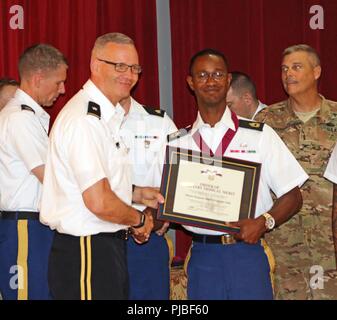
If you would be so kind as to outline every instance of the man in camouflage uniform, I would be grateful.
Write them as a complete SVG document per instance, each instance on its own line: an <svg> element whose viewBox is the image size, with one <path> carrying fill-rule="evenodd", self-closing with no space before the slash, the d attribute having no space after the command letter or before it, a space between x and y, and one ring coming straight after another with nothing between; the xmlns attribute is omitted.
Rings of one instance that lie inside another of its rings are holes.
<svg viewBox="0 0 337 320"><path fill-rule="evenodd" d="M287 222L266 236L268 242L272 249L276 259L275 290L275 298L280 299L337 299L337 292L336 267L331 224L332 184L323 177L327 162L334 146L337 136L337 103L326 99L318 93L317 85L321 72L320 60L316 51L307 45L295 45L285 50L283 54L282 69L282 80L284 88L289 96L288 100L274 104L259 114L257 120L263 121L273 127L303 167L310 177L302 187L303 205L301 211ZM324 278L320 277L324 269Z"/></svg>

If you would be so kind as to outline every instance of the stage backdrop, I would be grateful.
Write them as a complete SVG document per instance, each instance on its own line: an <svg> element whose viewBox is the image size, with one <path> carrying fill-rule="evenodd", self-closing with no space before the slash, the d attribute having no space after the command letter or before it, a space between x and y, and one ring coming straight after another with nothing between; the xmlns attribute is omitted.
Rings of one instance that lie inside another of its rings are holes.
<svg viewBox="0 0 337 320"><path fill-rule="evenodd" d="M171 0L172 53L174 117L178 126L189 125L195 116L194 99L188 91L185 81L190 57L197 51L207 47L216 48L224 52L228 59L231 70L242 71L251 75L257 85L257 89L260 99L269 104L285 98L280 79L280 66L282 50L293 44L306 43L317 49L321 56L323 70L320 87L322 94L337 101L336 79L337 61L337 0L284 0L280 1L256 0ZM316 20L317 15L310 13L310 8L315 9L318 4L324 11L324 29L317 29L313 30L310 26L310 19Z"/></svg>
<svg viewBox="0 0 337 320"><path fill-rule="evenodd" d="M135 97L146 104L155 106L159 106L159 90L157 60L157 46L156 9L155 0L73 0L0 0L0 77L9 76L18 79L17 68L17 62L20 55L25 48L36 43L42 42L52 44L63 52L68 59L69 63L68 79L66 85L66 93L64 97L60 98L52 108L47 110L51 115L53 120L66 101L79 90L89 76L89 69L90 53L96 37L105 33L118 31L126 34L133 38L137 46L143 71L141 78L134 93ZM14 15L11 11L15 9L14 5L21 5L24 11L24 29L11 29L10 20Z"/></svg>

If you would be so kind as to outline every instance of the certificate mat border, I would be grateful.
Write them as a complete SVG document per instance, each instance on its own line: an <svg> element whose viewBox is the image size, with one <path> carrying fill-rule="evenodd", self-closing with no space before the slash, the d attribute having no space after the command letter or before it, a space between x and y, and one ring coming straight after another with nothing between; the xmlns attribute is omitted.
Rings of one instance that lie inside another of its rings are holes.
<svg viewBox="0 0 337 320"><path fill-rule="evenodd" d="M243 202L241 198L240 216L239 219L250 218L254 216L261 166L261 163L256 163L243 160L226 157L213 157L203 154L198 151L189 150L181 148L166 146L166 161L164 165L160 192L165 196L165 202L159 206L157 218L161 220L167 220L173 222L221 231L237 231L237 229L229 226L218 220L196 217L192 215L186 215L181 213L173 212L173 205L172 198L174 198L175 192L175 185L177 178L180 159L186 158L190 161L198 160L199 163L204 163L207 161L219 164L215 166L227 168L231 166L237 168L243 168L245 173L244 184L243 182L244 191L249 192L248 210L242 211ZM246 185L248 178L250 183L248 188ZM171 188L171 197L169 197L169 192Z"/></svg>

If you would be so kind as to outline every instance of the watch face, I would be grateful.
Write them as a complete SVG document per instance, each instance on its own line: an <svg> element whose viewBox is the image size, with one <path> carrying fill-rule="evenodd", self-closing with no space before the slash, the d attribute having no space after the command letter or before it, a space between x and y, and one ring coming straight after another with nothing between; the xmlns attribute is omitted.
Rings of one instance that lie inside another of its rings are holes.
<svg viewBox="0 0 337 320"><path fill-rule="evenodd" d="M264 216L266 220L265 223L266 228L269 230L273 229L275 225L275 219L269 214L265 214Z"/></svg>
<svg viewBox="0 0 337 320"><path fill-rule="evenodd" d="M273 229L275 225L275 221L274 218L270 217L270 218L266 220L267 227L269 230Z"/></svg>

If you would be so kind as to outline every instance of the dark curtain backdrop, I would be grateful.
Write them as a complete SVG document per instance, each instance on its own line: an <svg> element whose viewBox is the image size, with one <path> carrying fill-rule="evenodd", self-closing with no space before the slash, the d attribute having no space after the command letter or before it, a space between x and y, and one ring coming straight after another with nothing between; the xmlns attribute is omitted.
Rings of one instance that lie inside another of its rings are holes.
<svg viewBox="0 0 337 320"><path fill-rule="evenodd" d="M58 100L52 108L47 110L51 115L53 121L59 111L70 97L80 89L82 85L89 77L89 69L90 53L96 37L105 33L118 31L126 34L133 38L139 51L140 62L144 70L138 85L135 90L134 95L139 101L155 106L159 106L159 91L157 57L156 10L155 0L97 0L0 0L0 77L9 76L18 79L17 62L20 55L25 48L35 43L42 42L52 44L63 52L68 59L69 63L68 79L66 85L66 94ZM24 29L12 30L9 26L9 20L12 16L9 11L12 5L21 5L24 10Z"/></svg>
<svg viewBox="0 0 337 320"><path fill-rule="evenodd" d="M337 81L336 77L337 63L337 0L284 0L280 1L264 0L170 0L172 37L172 55L174 119L178 127L185 126L192 123L195 118L196 110L194 98L189 92L185 81L191 56L198 51L207 47L217 48L225 53L229 62L230 70L242 71L251 75L256 84L259 97L262 101L268 104L279 101L285 98L280 79L280 71L281 53L288 46L300 43L306 43L317 49L321 57L323 71L320 86L321 93L332 100L337 100ZM324 10L324 30L311 30L309 23L310 19L313 15L308 12L312 5L321 5ZM177 233L177 256L185 257L191 239L181 231Z"/></svg>
<svg viewBox="0 0 337 320"><path fill-rule="evenodd" d="M194 119L196 110L194 100L187 88L185 81L190 58L197 51L207 47L214 47L224 52L228 59L231 71L236 70L245 72L252 76L257 85L258 93L261 100L269 104L285 98L280 81L280 63L282 50L293 44L306 43L316 48L321 55L323 71L320 87L322 94L337 101L336 79L337 61L337 0L284 0L280 1L262 0L170 0L171 14L173 70L174 108L174 117L178 126L186 126ZM324 30L312 30L308 24L312 15L308 11L312 5L320 5L324 8L325 18Z"/></svg>

